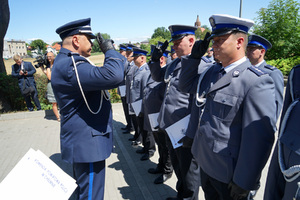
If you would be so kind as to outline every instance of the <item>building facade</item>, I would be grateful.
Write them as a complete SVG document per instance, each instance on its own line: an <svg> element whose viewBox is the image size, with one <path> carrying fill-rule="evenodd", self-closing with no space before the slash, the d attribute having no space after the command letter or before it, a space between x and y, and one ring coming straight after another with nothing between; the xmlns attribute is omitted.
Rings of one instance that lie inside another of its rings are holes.
<svg viewBox="0 0 300 200"><path fill-rule="evenodd" d="M3 58L7 59L12 57L17 54L23 57L27 56L27 49L25 41L13 41L15 40L8 41L4 40Z"/></svg>

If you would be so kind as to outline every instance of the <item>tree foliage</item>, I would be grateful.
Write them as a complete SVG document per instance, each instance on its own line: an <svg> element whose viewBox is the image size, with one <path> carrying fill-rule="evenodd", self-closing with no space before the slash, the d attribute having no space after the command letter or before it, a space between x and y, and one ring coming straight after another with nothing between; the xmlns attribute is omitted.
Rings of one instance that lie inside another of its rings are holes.
<svg viewBox="0 0 300 200"><path fill-rule="evenodd" d="M99 45L96 39L93 41L92 53L97 52L101 52L101 50ZM111 39L109 34L105 33L101 33L102 37L105 39ZM99 33L94 34L96 35Z"/></svg>
<svg viewBox="0 0 300 200"><path fill-rule="evenodd" d="M60 43L62 41L58 41L54 42L50 45L53 46L57 43Z"/></svg>
<svg viewBox="0 0 300 200"><path fill-rule="evenodd" d="M267 53L267 58L270 59L287 58L300 55L300 17L299 13L300 5L297 1L293 0L273 0L268 6L268 8L262 8L257 12L258 16L256 20L256 24L254 27L254 33L263 36L271 42L273 46Z"/></svg>
<svg viewBox="0 0 300 200"><path fill-rule="evenodd" d="M35 40L33 40L30 44L31 47L34 51L35 49L42 50L44 53L46 49L46 45L47 45L43 40L39 39Z"/></svg>
<svg viewBox="0 0 300 200"><path fill-rule="evenodd" d="M195 36L197 40L200 39L204 39L205 36L207 32L211 32L211 31L208 26L204 25L203 24L202 28L206 29L202 32L200 28L198 28L195 32Z"/></svg>
<svg viewBox="0 0 300 200"><path fill-rule="evenodd" d="M169 30L164 27L159 27L155 29L153 35L152 33L151 39L152 39L160 37L164 39L165 40L170 40L171 38L171 34Z"/></svg>

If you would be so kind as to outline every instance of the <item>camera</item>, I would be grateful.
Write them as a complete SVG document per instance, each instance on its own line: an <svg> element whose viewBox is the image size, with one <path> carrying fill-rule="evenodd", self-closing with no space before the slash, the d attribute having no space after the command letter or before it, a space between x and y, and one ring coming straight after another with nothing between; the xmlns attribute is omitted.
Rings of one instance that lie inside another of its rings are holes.
<svg viewBox="0 0 300 200"><path fill-rule="evenodd" d="M24 69L21 69L24 75L25 74L28 72Z"/></svg>
<svg viewBox="0 0 300 200"><path fill-rule="evenodd" d="M37 62L37 64L33 65L37 68L38 68L44 65L46 65L47 67L48 61L46 57L46 55L40 55L38 56L37 56L35 61L33 61L34 63Z"/></svg>

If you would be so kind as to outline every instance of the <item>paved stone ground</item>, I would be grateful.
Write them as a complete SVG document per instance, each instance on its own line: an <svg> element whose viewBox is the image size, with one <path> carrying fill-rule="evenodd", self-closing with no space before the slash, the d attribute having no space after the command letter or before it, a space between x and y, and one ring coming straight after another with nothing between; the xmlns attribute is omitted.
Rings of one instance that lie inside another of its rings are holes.
<svg viewBox="0 0 300 200"><path fill-rule="evenodd" d="M133 148L128 140L133 134L123 134L120 128L125 126L125 120L121 104L113 104L114 130L114 151L106 162L107 169L106 174L105 200L119 200L123 199L136 200L162 200L170 196L176 196L176 189L175 191L176 179L175 174L164 184L158 185L152 184L157 175L148 174L147 170L152 167L155 167L158 160L158 155L157 151L149 161L140 161L141 155L136 153L137 148ZM35 150L40 150L50 158L68 174L72 175L72 169L70 165L61 160L59 136L59 122L57 122L51 112L47 111L36 111L32 112L24 112L0 115L0 183L26 152L31 148ZM263 199L263 192L267 170L267 166L263 172L261 181L262 185L255 199L259 200ZM204 199L202 191L200 190L199 199ZM73 195L69 200L76 200Z"/></svg>

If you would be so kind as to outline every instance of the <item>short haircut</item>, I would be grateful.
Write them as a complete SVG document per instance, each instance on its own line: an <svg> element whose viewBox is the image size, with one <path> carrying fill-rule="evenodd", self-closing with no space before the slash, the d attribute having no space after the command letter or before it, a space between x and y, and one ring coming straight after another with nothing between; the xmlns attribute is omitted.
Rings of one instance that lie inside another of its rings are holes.
<svg viewBox="0 0 300 200"><path fill-rule="evenodd" d="M20 55L16 54L13 56L13 60L16 62L20 60L21 59Z"/></svg>
<svg viewBox="0 0 300 200"><path fill-rule="evenodd" d="M244 38L244 42L243 47L246 49L248 42L248 35L245 33L237 31L234 31L231 33L237 37L243 37Z"/></svg>

